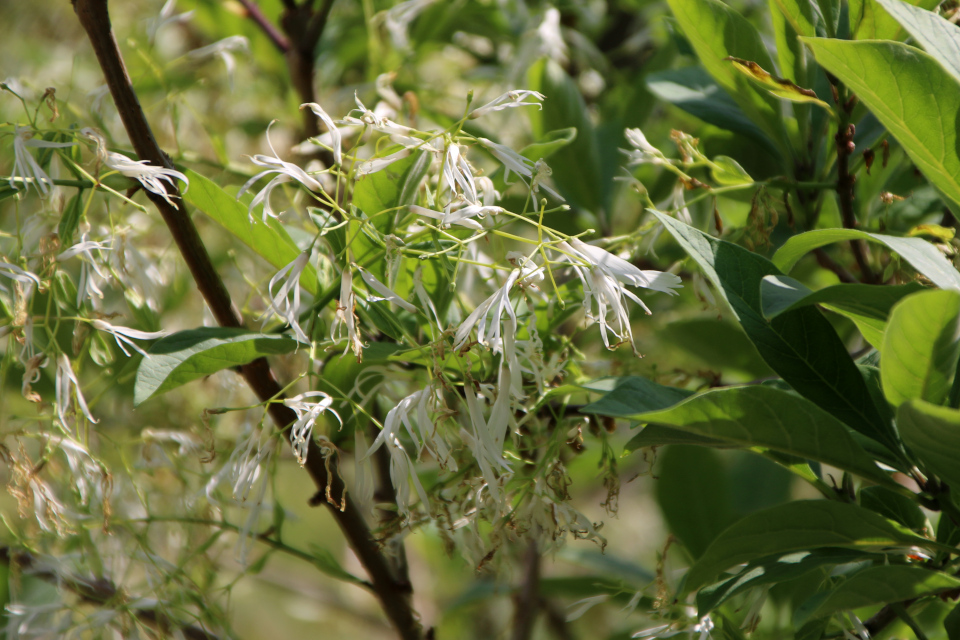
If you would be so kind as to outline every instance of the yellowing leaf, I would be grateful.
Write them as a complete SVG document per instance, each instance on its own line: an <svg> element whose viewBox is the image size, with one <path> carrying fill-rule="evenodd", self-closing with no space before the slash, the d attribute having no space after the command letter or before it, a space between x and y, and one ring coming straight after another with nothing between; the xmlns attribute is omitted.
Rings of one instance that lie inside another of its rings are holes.
<svg viewBox="0 0 960 640"><path fill-rule="evenodd" d="M736 69L765 88L771 94L779 98L798 103L811 103L822 107L832 114L833 112L830 106L821 100L813 90L800 87L790 80L772 75L755 62L730 56L724 59L731 62Z"/></svg>

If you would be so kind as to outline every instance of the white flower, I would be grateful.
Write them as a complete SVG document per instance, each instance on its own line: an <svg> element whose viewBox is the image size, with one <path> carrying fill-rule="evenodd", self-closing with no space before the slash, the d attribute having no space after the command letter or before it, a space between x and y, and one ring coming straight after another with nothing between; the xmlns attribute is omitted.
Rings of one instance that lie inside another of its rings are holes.
<svg viewBox="0 0 960 640"><path fill-rule="evenodd" d="M334 322L331 327L331 340L338 342L342 334L341 327L345 327L347 332L347 344L344 350L344 355L348 350L352 349L359 362L362 357L363 344L360 337L357 317L355 313L356 297L352 287L353 278L352 271L349 266L342 271L341 278L341 289L339 302L336 309Z"/></svg>
<svg viewBox="0 0 960 640"><path fill-rule="evenodd" d="M459 351L466 345L470 334L475 327L477 328L477 341L482 344L500 344L502 317L505 312L515 336L517 324L516 314L512 304L509 299L509 294L514 285L519 283L523 286L529 286L533 281L542 280L542 268L528 266L523 269L513 269L502 287L478 306L461 324L458 328L454 338L454 349ZM488 318L491 314L495 320L488 334Z"/></svg>
<svg viewBox="0 0 960 640"><path fill-rule="evenodd" d="M396 72L388 72L379 75L376 80L375 85L377 93L393 110L400 110L402 107L402 99L396 92L392 85L393 80L396 78Z"/></svg>
<svg viewBox="0 0 960 640"><path fill-rule="evenodd" d="M155 40L157 32L166 25L179 22L184 23L188 21L194 14L194 10L178 14L174 14L176 0L167 0L157 17L147 21L147 29L148 39L151 43Z"/></svg>
<svg viewBox="0 0 960 640"><path fill-rule="evenodd" d="M91 321L92 326L98 330L107 332L113 335L117 344L127 357L131 356L123 344L128 345L145 357L149 357L147 353L131 339L146 340L155 339L163 337L167 335L166 331L151 332L147 332L126 327L113 325L102 320L95 319Z"/></svg>
<svg viewBox="0 0 960 640"><path fill-rule="evenodd" d="M174 208L178 208L176 204L172 201L171 196L162 182L166 182L172 186L176 186L173 178L179 179L189 188L189 180L184 174L173 169L151 165L148 160L135 161L122 154L111 152L106 152L104 163L107 167L118 172L127 177L138 180L146 190L162 197Z"/></svg>
<svg viewBox="0 0 960 640"><path fill-rule="evenodd" d="M304 270L309 263L310 251L302 253L294 260L275 274L268 283L268 293L271 297L270 304L270 309L287 322L293 330L298 341L309 344L310 340L299 324L300 293L299 280ZM274 293L274 286L283 282L276 293ZM292 301L289 296L291 291L293 292Z"/></svg>
<svg viewBox="0 0 960 640"><path fill-rule="evenodd" d="M576 620L583 616L587 611L596 605L607 601L609 598L609 594L601 594L576 601L567 606L568 612L566 618L566 622L571 622Z"/></svg>
<svg viewBox="0 0 960 640"><path fill-rule="evenodd" d="M101 242L88 240L87 233L83 233L80 241L57 256L57 262L63 262L76 256L81 257L81 267L80 278L77 288L77 306L79 307L84 299L88 297L93 303L94 297L103 299L103 293L98 285L98 279L102 281L108 278L109 274L104 272L100 264L93 254L94 250L100 251L111 249L111 244L110 240Z"/></svg>
<svg viewBox="0 0 960 640"><path fill-rule="evenodd" d="M332 413L342 425L340 417L332 408L333 399L327 394L319 391L309 391L284 400L284 404L294 410L297 415L297 419L291 427L290 440L299 464L303 466L307 459L312 432L315 423L321 414L328 412ZM308 401L307 398L320 398L320 401Z"/></svg>
<svg viewBox="0 0 960 640"><path fill-rule="evenodd" d="M477 140L495 156L504 166L504 182L509 184L511 172L517 174L523 183L527 184L528 179L532 181L532 187L535 191L540 188L559 200L564 200L557 192L542 183L543 178L550 175L549 167L542 159L536 162L526 158L510 148L482 137Z"/></svg>
<svg viewBox="0 0 960 640"><path fill-rule="evenodd" d="M407 33L407 28L412 21L435 0L409 0L396 5L384 13L384 23L395 48L406 53L410 48L409 39Z"/></svg>
<svg viewBox="0 0 960 640"><path fill-rule="evenodd" d="M632 128L625 131L626 137L635 150L623 150L630 158L630 165L645 163L661 164L665 161L663 154L649 143L640 128Z"/></svg>
<svg viewBox="0 0 960 640"><path fill-rule="evenodd" d="M236 66L236 62L231 52L238 51L249 52L249 42L246 37L238 35L228 37L206 46L190 51L187 55L192 58L200 60L209 57L219 57L225 65L231 91L233 90L234 82L234 71Z"/></svg>
<svg viewBox="0 0 960 640"><path fill-rule="evenodd" d="M503 209L498 206L483 206L475 203L455 210L452 204L447 206L444 212L436 211L415 205L409 205L409 209L414 213L440 221L440 226L445 227L455 225L477 230L482 230L483 226L473 218L477 217L481 218L488 213L493 214L501 213Z"/></svg>
<svg viewBox="0 0 960 640"><path fill-rule="evenodd" d="M600 324L602 341L609 350L622 342L629 342L635 353L638 353L633 338L630 320L625 298L629 298L650 314L650 310L637 296L625 288L624 284L641 287L676 295L675 288L682 286L679 277L672 274L656 271L644 271L602 249L588 245L574 238L570 243L558 243L558 248L565 252L583 285L584 295L583 305L587 310L588 316ZM610 326L608 316L612 313L617 324L617 329ZM607 333L613 334L618 340L612 346ZM577 258L588 264L587 268L578 263ZM594 299L597 307L596 313L592 312Z"/></svg>
<svg viewBox="0 0 960 640"><path fill-rule="evenodd" d="M4 261L0 261L0 275L31 287L35 285L39 286L41 283L40 278L34 273L25 270L13 264ZM7 289L0 284L0 290L5 290Z"/></svg>
<svg viewBox="0 0 960 640"><path fill-rule="evenodd" d="M58 143L32 138L34 131L29 127L15 125L14 145L14 164L12 173L9 179L10 186L14 189L17 182L24 182L28 187L31 182L42 197L48 196L54 186L53 181L40 166L30 153L28 148L62 148L72 146L76 143Z"/></svg>
<svg viewBox="0 0 960 640"><path fill-rule="evenodd" d="M380 171L397 161L401 160L412 154L410 149L404 148L392 154L383 157L370 159L360 163L356 170L356 175L360 177Z"/></svg>
<svg viewBox="0 0 960 640"><path fill-rule="evenodd" d="M279 214L275 213L271 206L270 196L274 188L283 183L292 180L299 182L311 191L322 191L322 187L319 182L297 165L283 161L279 159L270 139L268 125L267 134L267 142L275 157L258 154L250 158L252 163L262 167L271 167L248 180L240 189L237 194L238 199L255 183L261 178L270 174L277 174L253 199L247 209L252 222L252 210L262 202L264 206L263 211L263 221L266 222L267 217L279 218Z"/></svg>
<svg viewBox="0 0 960 640"><path fill-rule="evenodd" d="M341 131L336 125L333 120L322 108L318 103L306 103L300 105L300 109L308 108L316 115L317 115L327 128L327 133L323 135L328 138L328 141L323 141L331 147L336 165L342 164L342 154Z"/></svg>
<svg viewBox="0 0 960 640"><path fill-rule="evenodd" d="M420 442L415 433L410 420L410 411L416 406L423 406L422 415L418 415L418 421L429 422L426 413L425 401L431 391L428 389L416 392L406 397L388 412L381 431L371 446L361 458L366 459L385 444L390 455L390 477L395 490L398 510L404 517L409 517L410 479L412 478L414 487L423 505L427 508L429 504L425 490L420 482L409 456L398 437L401 426L405 426L416 448L420 449ZM422 432L425 428L422 423L420 427Z"/></svg>
<svg viewBox="0 0 960 640"><path fill-rule="evenodd" d="M413 275L413 280L414 292L418 300L425 310L429 309L432 317L438 329L439 333L443 333L444 328L439 318L437 310L431 298L428 294L422 282L422 265L419 264Z"/></svg>
<svg viewBox="0 0 960 640"><path fill-rule="evenodd" d="M459 185L466 200L471 203L477 203L477 192L473 177L472 170L461 152L458 144L452 142L447 145L445 159L443 165L443 177L452 192L456 193L456 186Z"/></svg>
<svg viewBox="0 0 960 640"><path fill-rule="evenodd" d="M528 97L538 101L543 101L546 97L538 92L527 90L511 90L499 96L495 99L470 113L469 118L474 119L482 116L488 113L499 111L510 108L526 106L536 106L542 110L542 105L537 101L529 102L525 101Z"/></svg>
<svg viewBox="0 0 960 640"><path fill-rule="evenodd" d="M380 282L370 273L365 269L357 265L356 267L364 281L370 289L378 293L383 297L371 296L368 295L368 301L373 302L385 300L392 302L404 309L412 313L416 313L417 309L414 305L404 300L397 294Z"/></svg>
<svg viewBox="0 0 960 640"><path fill-rule="evenodd" d="M545 56L563 64L567 61L567 46L562 37L560 26L560 12L555 8L551 7L545 12L543 21L537 29L537 34L541 42L540 53Z"/></svg>
<svg viewBox="0 0 960 640"><path fill-rule="evenodd" d="M72 369L71 363L65 354L61 352L57 359L56 386L56 405L58 416L63 427L67 431L66 411L74 397L71 391L75 391L76 403L88 421L92 423L98 422L91 414L81 391L78 380Z"/></svg>

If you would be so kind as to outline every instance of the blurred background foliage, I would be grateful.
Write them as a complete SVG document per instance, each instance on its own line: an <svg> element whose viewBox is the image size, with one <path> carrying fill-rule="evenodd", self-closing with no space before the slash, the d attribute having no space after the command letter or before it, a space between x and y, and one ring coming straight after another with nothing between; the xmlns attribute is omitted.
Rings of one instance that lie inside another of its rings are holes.
<svg viewBox="0 0 960 640"><path fill-rule="evenodd" d="M546 95L542 110L515 110L496 120L468 123L468 131L521 148L577 131L574 140L551 155L553 182L572 207L548 223L570 235L591 229L635 252L642 267L668 269L686 256L666 235L638 237L637 228L654 229L623 163L624 129L641 126L649 141L669 157L679 157L670 133L676 129L695 137L707 157L729 156L757 181L787 174L774 149L749 121L716 126L731 101L700 67L663 0L587 0L555 3L465 0L427 2L405 26L392 0L336 0L316 52L315 96L332 115L351 110L355 94L368 104L376 101L375 79L388 71L412 115L445 125L460 117L468 91L480 105L507 88L532 88ZM603 527L608 547L572 540L544 564L541 591L548 604L534 637L626 638L650 624L644 614L719 531L747 513L815 492L772 463L744 452L676 445L619 458L620 498L613 509L599 472L607 446L619 457L632 434L626 421L601 438L603 426L586 419L571 429L566 460L576 506ZM114 28L142 105L163 147L175 161L234 189L253 174L243 156L266 151L266 126L281 157L304 138L297 93L286 60L235 0L179 0L165 9L161 2L111 3ZM313 564L256 546L247 567L235 561L235 535L189 525L113 523L116 538L153 538L147 546L172 552L164 560L183 570L172 579L203 591L211 616L225 615L233 636L246 639L287 637L392 638L372 596L329 575L339 570L362 571L326 510L305 508L314 489L288 450L283 451L273 483L276 518L289 545L315 554ZM136 355L129 362L108 342L100 347L114 363L88 387L104 423L98 428L151 513L175 515L196 506L196 478L227 457L253 413L208 416L205 408L251 404L251 395L226 371L135 410L130 406ZM573 371L584 380L633 374L690 391L773 376L722 302L684 263L678 266L686 285L678 298L650 297L651 317L636 314L635 331L643 360L624 349L607 354L573 317L562 325L582 349ZM0 79L17 88L32 113L47 87L55 88L61 117L49 128L94 125L106 132L111 148L130 148L83 32L66 1L0 2ZM439 638L495 638L508 634L523 554L511 550L497 573L469 566L429 525L406 537L416 608ZM116 295L107 306L131 326L154 329L190 328L205 310L153 210L108 224L136 229L167 278L158 312ZM793 231L791 215L778 191L738 191L690 204L693 224L769 255ZM941 202L892 143L889 163L859 177L857 199L868 204L864 216L875 228L901 231L942 218ZM250 319L263 309L258 295L273 272L199 214L196 222L235 298ZM34 216L54 226L70 200L65 196L43 202L29 196L0 200L0 228L7 235ZM20 396L20 376L7 346L0 413L2 432L13 433L35 410ZM758 632L761 637L787 637L792 590L809 594L811 585L786 583L773 591ZM677 176L648 163L633 171L652 201L670 207ZM144 429L181 429L203 444L183 460L175 455L176 445L151 442ZM28 534L30 518L7 496L0 501L6 543ZM839 281L810 256L791 275L814 289ZM198 58L188 52L239 34L250 46L231 51L233 66L215 55ZM25 123L24 107L8 92L0 95L0 122ZM765 3L734 3L771 40ZM551 7L558 10L562 46L537 35ZM850 320L829 315L852 351L865 346ZM836 204L828 194L816 225L842 227ZM261 0L258 7L276 25L284 8L280 0ZM0 137L0 168L10 167L12 135ZM51 391L54 375L48 368L35 386L41 394ZM55 587L26 579L39 602ZM879 193L913 194L903 201L881 202ZM598 604L576 618L582 599L596 597ZM299 367L296 355L279 364L281 374ZM578 399L585 403L598 395L582 391ZM38 122L51 119L44 106ZM59 338L69 345L70 328Z"/></svg>

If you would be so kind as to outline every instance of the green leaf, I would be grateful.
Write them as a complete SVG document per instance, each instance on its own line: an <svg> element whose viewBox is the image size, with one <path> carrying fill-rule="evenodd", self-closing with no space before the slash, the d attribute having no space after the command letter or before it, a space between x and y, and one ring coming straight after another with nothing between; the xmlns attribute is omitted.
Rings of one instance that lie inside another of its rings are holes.
<svg viewBox="0 0 960 640"><path fill-rule="evenodd" d="M739 324L728 319L721 320L714 317L695 317L671 322L657 331L658 339L668 342L678 349L689 354L708 367L721 371L735 371L743 374L752 379L769 377L775 374L759 354L756 348Z"/></svg>
<svg viewBox="0 0 960 640"><path fill-rule="evenodd" d="M423 151L392 163L380 171L364 176L357 181L354 191L353 203L366 214L377 228L385 233L389 233L397 216L397 211L382 213L390 209L394 209L402 204L410 204L429 167L429 161L423 160L429 153ZM401 196L405 191L411 202L401 202Z"/></svg>
<svg viewBox="0 0 960 640"><path fill-rule="evenodd" d="M664 425L710 438L731 442L746 447L758 446L828 464L880 482L888 482L887 477L849 434L842 423L809 401L794 394L769 387L756 385L712 390L688 399L669 409L635 414L629 417L634 420Z"/></svg>
<svg viewBox="0 0 960 640"><path fill-rule="evenodd" d="M898 21L924 50L938 61L948 73L949 73L960 83L960 27L936 14L914 5L900 0L876 0L890 15Z"/></svg>
<svg viewBox="0 0 960 640"><path fill-rule="evenodd" d="M185 170L190 182L190 187L183 195L184 200L206 214L275 267L279 269L292 262L302 253L279 222L271 217L265 224L259 220L251 221L246 206L209 179L191 170ZM301 274L300 283L304 289L316 295L320 289L314 265L308 265Z"/></svg>
<svg viewBox="0 0 960 640"><path fill-rule="evenodd" d="M794 613L794 624L799 627L808 620L858 608L901 601L939 593L960 587L960 580L946 573L916 567L899 565L881 565L867 568L849 577L834 589L818 594L800 606Z"/></svg>
<svg viewBox="0 0 960 640"><path fill-rule="evenodd" d="M777 584L800 577L821 567L850 563L872 558L882 559L882 556L855 550L826 547L809 551L802 551L762 558L751 562L736 575L699 590L696 597L699 616L704 616L730 598L755 587L771 584Z"/></svg>
<svg viewBox="0 0 960 640"><path fill-rule="evenodd" d="M194 380L210 375L223 369L244 365L264 356L288 353L295 350L300 343L287 336L276 334L267 334L241 329L214 327L203 327L174 333L155 342L141 362L137 372L134 394L134 405L139 405L148 399Z"/></svg>
<svg viewBox="0 0 960 640"><path fill-rule="evenodd" d="M721 185L728 185L749 184L754 181L751 177L735 159L723 155L714 157L711 168L711 174L716 182Z"/></svg>
<svg viewBox="0 0 960 640"><path fill-rule="evenodd" d="M694 392L683 389L661 385L642 377L631 376L613 379L613 388L600 399L583 407L579 412L616 417L625 417L642 412L659 410L672 406L691 396Z"/></svg>
<svg viewBox="0 0 960 640"><path fill-rule="evenodd" d="M944 619L943 626L947 633L948 640L960 640L960 604L957 604Z"/></svg>
<svg viewBox="0 0 960 640"><path fill-rule="evenodd" d="M58 235L60 239L61 246L66 247L73 245L73 236L79 224L83 211L83 189L80 189L70 200L64 209L58 227Z"/></svg>
<svg viewBox="0 0 960 640"><path fill-rule="evenodd" d="M833 111L829 105L818 98L817 94L812 90L801 87L790 80L772 75L753 60L745 60L731 56L726 58L737 70L762 87L773 96L795 103L808 104L815 104L833 114Z"/></svg>
<svg viewBox="0 0 960 640"><path fill-rule="evenodd" d="M700 66L693 66L651 74L647 78L647 86L654 95L660 99L672 104L707 123L749 138L760 145L773 156L777 156L779 152L767 134L750 120L729 94L707 73Z"/></svg>
<svg viewBox="0 0 960 640"><path fill-rule="evenodd" d="M694 559L700 557L712 541L734 518L728 481L724 467L718 455L713 451L704 447L675 445L668 448L659 456L659 469L657 473L656 496L669 528L678 538Z"/></svg>
<svg viewBox="0 0 960 640"><path fill-rule="evenodd" d="M523 148L519 153L524 157L535 162L541 159L547 159L555 153L573 142L577 136L577 130L575 126L551 131L545 134L542 139Z"/></svg>
<svg viewBox="0 0 960 640"><path fill-rule="evenodd" d="M897 412L897 423L903 440L919 458L927 469L933 472L952 487L960 487L960 410L936 406L921 400L911 400L900 405Z"/></svg>
<svg viewBox="0 0 960 640"><path fill-rule="evenodd" d="M810 0L773 0L790 25L798 36L812 37L816 36L816 17Z"/></svg>
<svg viewBox="0 0 960 640"><path fill-rule="evenodd" d="M960 353L960 294L953 291L930 290L914 294L904 299L893 308L884 337L880 367L884 394L894 407L909 399L921 399L938 405L947 397Z"/></svg>
<svg viewBox="0 0 960 640"><path fill-rule="evenodd" d="M884 421L875 408L864 380L829 322L814 308L806 307L783 313L768 323L763 317L760 302L761 280L768 275L782 275L772 263L760 256L734 244L716 239L666 215L653 211L654 215L659 219L700 267L730 305L748 336L769 366L802 395L862 434L881 442L895 451L899 443L890 425Z"/></svg>
<svg viewBox="0 0 960 640"><path fill-rule="evenodd" d="M764 317L771 319L787 311L811 305L819 304L854 321L866 340L876 348L881 349L887 319L893 305L906 296L925 289L918 282L904 285L889 285L839 284L812 291L796 280L785 276L766 276L761 283L761 299Z"/></svg>
<svg viewBox="0 0 960 640"><path fill-rule="evenodd" d="M716 577L721 572L733 566L767 556L828 547L870 550L880 550L886 547L936 546L936 544L870 511L853 504L822 500L791 502L747 515L722 532L692 567L687 575L685 591L692 592Z"/></svg>
<svg viewBox="0 0 960 640"><path fill-rule="evenodd" d="M934 245L921 238L904 238L871 233L853 229L823 229L805 232L789 238L773 256L772 261L783 273L788 273L802 256L815 249L836 242L859 239L880 243L898 254L919 272L941 289L949 289L960 290L960 274Z"/></svg>
<svg viewBox="0 0 960 640"><path fill-rule="evenodd" d="M714 448L729 448L735 445L727 441L706 437L690 432L658 424L650 424L645 427L624 446L624 456L642 448L674 444L704 446Z"/></svg>
<svg viewBox="0 0 960 640"><path fill-rule="evenodd" d="M923 533L927 527L927 519L916 502L905 496L886 487L879 486L863 487L859 493L859 501L862 506L919 533Z"/></svg>
<svg viewBox="0 0 960 640"><path fill-rule="evenodd" d="M754 61L763 68L770 69L774 68L772 61L757 29L745 18L729 6L718 0L668 0L668 4L704 67L723 89L727 91L739 105L745 114L767 134L782 150L787 148L782 112L775 98L760 90L724 60L731 57Z"/></svg>
<svg viewBox="0 0 960 640"><path fill-rule="evenodd" d="M960 115L960 86L940 65L935 59L919 50L900 43L888 42L830 40L807 38L803 41L812 49L818 62L847 85L895 137L923 174L954 204L960 204L960 159L957 152L957 122Z"/></svg>
<svg viewBox="0 0 960 640"><path fill-rule="evenodd" d="M527 109L537 139L542 139L554 130L576 128L576 137L571 143L556 150L549 164L553 172L553 179L559 191L573 204L594 213L606 209L610 193L612 175L608 178L601 170L601 151L598 146L594 128L581 94L576 84L562 67L548 59L541 59L529 68L528 75L529 88L550 97L543 104L542 110Z"/></svg>

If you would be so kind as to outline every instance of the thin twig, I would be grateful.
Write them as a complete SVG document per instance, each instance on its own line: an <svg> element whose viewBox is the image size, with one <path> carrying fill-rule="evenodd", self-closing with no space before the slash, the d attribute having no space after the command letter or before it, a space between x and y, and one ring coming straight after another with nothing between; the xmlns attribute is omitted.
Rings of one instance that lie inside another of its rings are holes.
<svg viewBox="0 0 960 640"><path fill-rule="evenodd" d="M853 140L855 132L855 127L850 121L850 116L856 100L852 98L843 102L845 92L841 92L837 107L840 115L837 133L835 137L837 154L837 182L836 189L838 196L842 222L845 228L854 229L858 226L854 210L855 184L855 177L850 171L849 160L851 155L855 153L855 145ZM850 244L864 282L871 284L876 283L876 277L869 265L867 258L868 249L864 240L860 239L852 239Z"/></svg>
<svg viewBox="0 0 960 640"><path fill-rule="evenodd" d="M286 37L279 30L262 12L254 0L239 0L240 3L247 11L248 16L255 22L281 53L286 54L290 48L290 44Z"/></svg>
<svg viewBox="0 0 960 640"><path fill-rule="evenodd" d="M335 459L326 460L317 443L311 440L305 465L320 494L329 492L338 504L327 504L350 545L366 570L383 610L403 640L419 640L422 636L421 626L412 607L409 585L400 585L394 580L390 566L373 537L359 509L346 493L346 488L337 468ZM92 44L124 126L138 156L154 165L173 168L172 163L157 143L136 96L112 31L106 0L73 0L74 9ZM196 228L186 210L177 188L172 185L166 187L171 195L182 203L178 209L156 194L146 192L164 219L197 285L218 323L225 327L242 327L242 322ZM289 427L296 419L296 412L282 403L282 390L265 358L261 358L241 367L241 374L261 402L269 403L268 410L277 427L289 435Z"/></svg>
<svg viewBox="0 0 960 640"><path fill-rule="evenodd" d="M91 604L115 608L132 600L111 581L104 578L91 578L60 573L50 569L35 568L30 575L67 589L75 594L83 601ZM183 623L156 609L141 609L131 608L129 612L143 623L166 634L176 628L187 640L218 640L218 636L198 626ZM11 553L10 547L1 547L0 552L0 563L10 567L16 567L21 570L34 567L36 560L31 554L22 551Z"/></svg>
<svg viewBox="0 0 960 640"><path fill-rule="evenodd" d="M836 274L841 282L846 283L857 283L858 281L852 274L841 265L832 259L822 248L818 248L813 252L820 266L829 270Z"/></svg>
<svg viewBox="0 0 960 640"><path fill-rule="evenodd" d="M539 585L540 577L540 554L535 540L531 538L524 556L523 569L523 581L514 598L515 604L515 612L511 640L527 640L531 637L536 619L540 609Z"/></svg>

